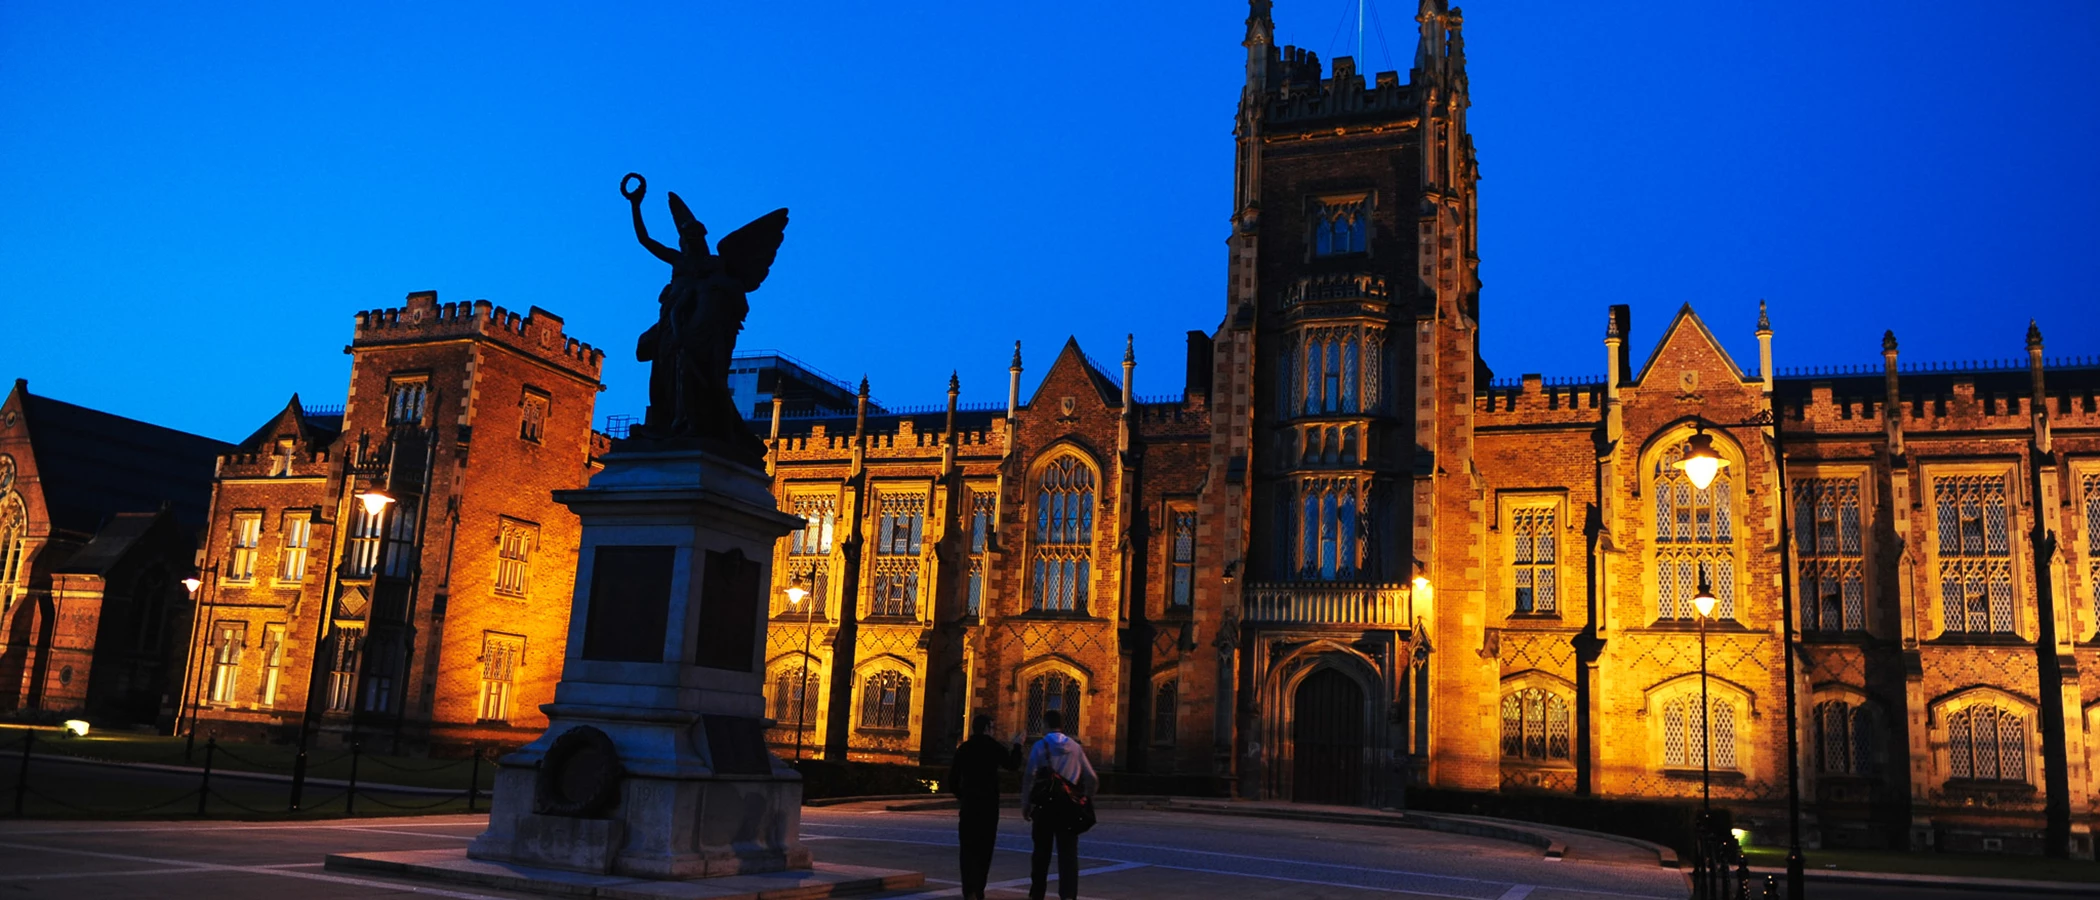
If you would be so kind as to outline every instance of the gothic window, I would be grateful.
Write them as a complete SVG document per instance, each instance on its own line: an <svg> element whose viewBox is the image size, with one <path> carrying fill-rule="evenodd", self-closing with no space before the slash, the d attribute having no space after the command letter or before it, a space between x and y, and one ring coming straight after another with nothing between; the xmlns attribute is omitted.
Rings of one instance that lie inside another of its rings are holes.
<svg viewBox="0 0 2100 900"><path fill-rule="evenodd" d="M245 645L245 624L236 622L219 622L214 629L212 676L210 686L209 701L215 703L229 703L233 701L236 693L241 656Z"/></svg>
<svg viewBox="0 0 2100 900"><path fill-rule="evenodd" d="M295 583L303 580L310 548L312 517L310 512L286 512L281 521L281 544L276 577L279 582Z"/></svg>
<svg viewBox="0 0 2100 900"><path fill-rule="evenodd" d="M1964 476L1937 477L1933 482L1936 508L1938 570L1945 630L1949 633L2011 634L2015 628L2006 489L2004 476Z"/></svg>
<svg viewBox="0 0 2100 900"><path fill-rule="evenodd" d="M1353 327L1307 329L1302 332L1296 354L1286 350L1282 364L1285 395L1281 403L1287 416L1294 409L1305 415L1332 413L1353 413L1376 408L1379 372L1376 331ZM1293 355L1302 363L1302 371L1291 371L1290 366Z"/></svg>
<svg viewBox="0 0 2100 900"><path fill-rule="evenodd" d="M226 577L229 582L249 582L255 578L260 540L261 513L236 513L232 520L230 552Z"/></svg>
<svg viewBox="0 0 2100 900"><path fill-rule="evenodd" d="M1046 466L1039 477L1035 514L1031 600L1033 609L1045 611L1084 612L1087 606L1093 544L1095 493L1094 474L1077 457L1067 455Z"/></svg>
<svg viewBox="0 0 2100 900"><path fill-rule="evenodd" d="M2085 510L2086 557L2089 576L2088 585L2094 599L2096 616L2100 616L2100 473L2085 475L2082 480ZM6 579L4 570L0 570L0 589L4 589ZM4 545L0 545L0 553L4 553Z"/></svg>
<svg viewBox="0 0 2100 900"><path fill-rule="evenodd" d="M1831 700L1818 704L1815 708L1813 723L1816 729L1816 750L1819 770L1827 775L1873 775L1875 730L1868 708L1841 700Z"/></svg>
<svg viewBox="0 0 2100 900"><path fill-rule="evenodd" d="M361 504L352 504L350 532L345 551L344 576L351 578L369 578L376 571L379 560L382 530L385 511L369 511Z"/></svg>
<svg viewBox="0 0 2100 900"><path fill-rule="evenodd" d="M814 728L818 721L818 700L821 688L819 676L814 670L806 670L799 660L795 665L779 670L773 680L772 717L780 726L807 729Z"/></svg>
<svg viewBox="0 0 2100 900"><path fill-rule="evenodd" d="M977 616L982 615L987 567L987 555L992 542L991 535L996 523L996 495L988 490L972 490L968 495L970 514L968 541L970 555L966 589L966 615Z"/></svg>
<svg viewBox="0 0 2100 900"><path fill-rule="evenodd" d="M525 639L521 636L486 632L482 658L483 668L477 720L484 722L508 723L513 713L513 691L516 670L522 656Z"/></svg>
<svg viewBox="0 0 2100 900"><path fill-rule="evenodd" d="M392 380L389 385L388 424L418 424L422 421L427 394L427 380L422 378Z"/></svg>
<svg viewBox="0 0 2100 900"><path fill-rule="evenodd" d="M515 596L525 596L529 583L531 553L536 542L536 525L505 518L499 520L498 561L495 589L497 593Z"/></svg>
<svg viewBox="0 0 2100 900"><path fill-rule="evenodd" d="M828 556L831 552L836 516L835 498L828 496L797 496L790 500L793 514L804 519L804 525L789 535L789 555L794 556Z"/></svg>
<svg viewBox="0 0 2100 900"><path fill-rule="evenodd" d="M921 551L926 501L924 494L878 494L879 509L876 550L878 556L918 555Z"/></svg>
<svg viewBox="0 0 2100 900"><path fill-rule="evenodd" d="M1715 619L1735 619L1735 531L1732 507L1732 479L1724 467L1705 490L1696 488L1675 463L1683 457L1684 446L1680 444L1659 455L1652 470L1656 542L1655 562L1658 588L1658 620L1692 620L1698 615L1692 603L1703 576L1716 599Z"/></svg>
<svg viewBox="0 0 2100 900"><path fill-rule="evenodd" d="M0 605L10 604L22 579L28 522L20 500L10 495L4 498L4 505L0 505Z"/></svg>
<svg viewBox="0 0 2100 900"><path fill-rule="evenodd" d="M872 617L912 618L916 616L916 598L918 590L918 573L915 560L878 560L874 576L873 589L868 615Z"/></svg>
<svg viewBox="0 0 2100 900"><path fill-rule="evenodd" d="M328 690L328 710L334 712L346 712L352 709L356 681L357 667L364 636L363 629L338 627L334 634Z"/></svg>
<svg viewBox="0 0 2100 900"><path fill-rule="evenodd" d="M1035 676L1029 680L1027 696L1027 732L1032 739L1046 733L1042 715L1049 710L1058 710L1064 720L1062 730L1068 735L1079 736L1079 719L1081 688L1078 679L1062 671L1049 671Z"/></svg>
<svg viewBox="0 0 2100 900"><path fill-rule="evenodd" d="M1155 692L1153 711L1153 728L1152 739L1154 744L1171 745L1175 743L1178 715L1178 679L1164 679L1158 685ZM1076 711L1076 702L1073 707Z"/></svg>
<svg viewBox="0 0 2100 900"><path fill-rule="evenodd" d="M1323 200L1315 204L1313 214L1313 233L1314 255L1321 257L1364 252L1367 246L1369 198L1358 197L1345 200Z"/></svg>
<svg viewBox="0 0 2100 900"><path fill-rule="evenodd" d="M546 419L551 399L547 395L528 389L521 399L521 410L520 439L536 444L542 441Z"/></svg>
<svg viewBox="0 0 2100 900"><path fill-rule="evenodd" d="M909 677L893 670L884 670L868 677L864 683L859 724L862 729L904 730L909 728L911 681Z"/></svg>
<svg viewBox="0 0 2100 900"><path fill-rule="evenodd" d="M1976 704L1946 717L1950 752L1950 777L1959 780L2026 782L2026 735L2024 718L2000 707Z"/></svg>
<svg viewBox="0 0 2100 900"><path fill-rule="evenodd" d="M1569 705L1562 696L1537 688L1527 688L1504 696L1501 703L1502 725L1502 754L1505 759L1537 761L1565 761L1571 758Z"/></svg>
<svg viewBox="0 0 2100 900"><path fill-rule="evenodd" d="M1799 561L1800 590L1804 629L1827 632L1861 631L1865 628L1860 486L1858 478L1807 478L1794 481L1791 500L1794 517L1794 539Z"/></svg>
<svg viewBox="0 0 2100 900"><path fill-rule="evenodd" d="M416 554L417 505L413 499L402 499L391 505L392 514L386 534L385 561L384 574L390 577L405 578L410 575Z"/></svg>
<svg viewBox="0 0 2100 900"><path fill-rule="evenodd" d="M1511 510L1512 555L1514 611L1520 614L1557 614L1557 554L1556 507L1548 505L1521 507Z"/></svg>
<svg viewBox="0 0 2100 900"><path fill-rule="evenodd" d="M1193 510L1179 509L1170 512L1171 520L1170 588L1168 603L1169 609L1187 609L1191 607L1193 595L1193 566L1195 551L1195 514Z"/></svg>
<svg viewBox="0 0 2100 900"><path fill-rule="evenodd" d="M1664 745L1664 767L1700 769L1704 755L1709 730L1701 720L1699 697L1688 694L1665 703L1663 711ZM1737 768L1734 709L1726 699L1714 698L1711 703L1712 719L1710 728L1714 750L1710 764L1712 769L1731 770Z"/></svg>
<svg viewBox="0 0 2100 900"><path fill-rule="evenodd" d="M1358 579L1360 558L1358 514L1363 486L1357 481L1345 479L1322 479L1303 482L1300 487L1301 512L1297 524L1299 551L1298 577L1305 580L1350 581Z"/></svg>
<svg viewBox="0 0 2100 900"><path fill-rule="evenodd" d="M262 649L263 665L263 677L258 693L258 704L264 707L274 706L279 695L280 679L283 662L286 624L270 624L265 626L265 635Z"/></svg>

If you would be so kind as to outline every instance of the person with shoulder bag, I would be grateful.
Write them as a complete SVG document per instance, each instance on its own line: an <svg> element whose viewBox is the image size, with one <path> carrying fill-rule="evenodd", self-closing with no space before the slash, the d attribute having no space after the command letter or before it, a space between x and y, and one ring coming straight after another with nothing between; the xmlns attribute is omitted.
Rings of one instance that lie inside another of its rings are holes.
<svg viewBox="0 0 2100 900"><path fill-rule="evenodd" d="M1030 900L1044 900L1051 852L1054 844L1059 866L1059 895L1062 900L1076 900L1078 893L1077 836L1095 823L1094 797L1100 783L1080 743L1063 733L1063 716L1059 710L1045 710L1041 718L1047 733L1032 747L1023 775L1024 818L1033 823L1033 847Z"/></svg>

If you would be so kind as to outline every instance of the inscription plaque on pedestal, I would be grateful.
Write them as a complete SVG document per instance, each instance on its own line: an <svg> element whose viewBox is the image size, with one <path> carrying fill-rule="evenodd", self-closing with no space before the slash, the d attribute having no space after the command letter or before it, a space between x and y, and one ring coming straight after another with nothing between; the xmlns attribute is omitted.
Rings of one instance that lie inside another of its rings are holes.
<svg viewBox="0 0 2100 900"><path fill-rule="evenodd" d="M663 661L675 548L668 546L600 546L595 550L582 659L623 662L658 662Z"/></svg>
<svg viewBox="0 0 2100 900"><path fill-rule="evenodd" d="M696 647L695 665L741 672L752 671L756 646L759 610L765 604L761 592L761 566L735 549L728 552L707 551L701 598L702 624Z"/></svg>

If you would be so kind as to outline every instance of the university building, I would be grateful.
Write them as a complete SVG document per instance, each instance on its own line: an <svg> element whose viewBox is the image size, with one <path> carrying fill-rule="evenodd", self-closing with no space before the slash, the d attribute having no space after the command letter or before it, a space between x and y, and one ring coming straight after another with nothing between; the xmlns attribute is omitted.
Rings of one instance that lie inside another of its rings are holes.
<svg viewBox="0 0 2100 900"><path fill-rule="evenodd" d="M1225 304L1212 330L1190 333L1184 394L1150 399L1130 394L1136 347L1107 367L1067 343L1032 396L1021 398L1019 348L1004 403L925 410L800 410L757 417L780 504L809 523L778 546L774 581L812 592L798 603L776 593L766 674L778 752L892 762L937 761L961 738L965 715L995 715L998 734L1040 733L1042 712L1058 708L1105 768L1221 778L1241 796L1393 806L1409 785L1639 798L1696 798L1708 763L1715 797L1766 828L1783 828L1789 724L1782 591L1793 589L1795 733L1811 840L1821 844L2037 852L2050 842L2087 857L2100 781L2089 768L2088 731L2100 726L2100 364L2048 359L2040 330L1983 338L1977 352L2012 362L1956 365L1903 361L1893 333L1852 367L1781 369L1788 316L1759 317L1757 360L1733 360L1687 304L1642 339L1626 306L1599 310L1602 378L1500 378L1480 354L1477 209L1462 17L1439 0L1424 0L1417 58L1406 79L1275 44L1266 1L1255 0L1247 25ZM1704 487L1679 465L1696 446L1724 463ZM1702 590L1714 599L1701 696Z"/></svg>
<svg viewBox="0 0 2100 900"><path fill-rule="evenodd" d="M485 302L439 303L434 292L417 292L401 307L359 312L350 344L353 373L341 410L308 410L297 396L240 444L218 457L208 528L197 555L202 579L179 728L286 738L309 716L322 733L408 747L524 742L542 731L563 656L580 524L550 493L586 484L606 441L590 428L604 353L564 333L562 318L537 307L522 315Z"/></svg>

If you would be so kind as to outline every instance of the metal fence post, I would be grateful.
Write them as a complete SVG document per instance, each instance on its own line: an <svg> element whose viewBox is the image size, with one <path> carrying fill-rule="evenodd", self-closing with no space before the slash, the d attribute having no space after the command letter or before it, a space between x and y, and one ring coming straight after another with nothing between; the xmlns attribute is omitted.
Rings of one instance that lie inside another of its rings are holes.
<svg viewBox="0 0 2100 900"><path fill-rule="evenodd" d="M289 812L300 812L303 789L306 777L308 754L302 747L295 757L293 768L289 800Z"/></svg>
<svg viewBox="0 0 2100 900"><path fill-rule="evenodd" d="M206 815L206 807L209 795L209 785L214 759L217 739L213 736L207 739L205 759L200 782L197 815L201 817Z"/></svg>
<svg viewBox="0 0 2100 900"><path fill-rule="evenodd" d="M467 802L469 812L476 812L479 795L479 789L478 785L480 765L483 752L482 748L477 746L473 751Z"/></svg>
<svg viewBox="0 0 2100 900"><path fill-rule="evenodd" d="M18 817L25 815L27 785L32 749L36 733L34 730L25 730L15 793L14 814Z"/></svg>
<svg viewBox="0 0 2100 900"><path fill-rule="evenodd" d="M351 764L345 800L346 804L345 815L354 815L354 806L357 783L361 743L354 741L351 745Z"/></svg>

